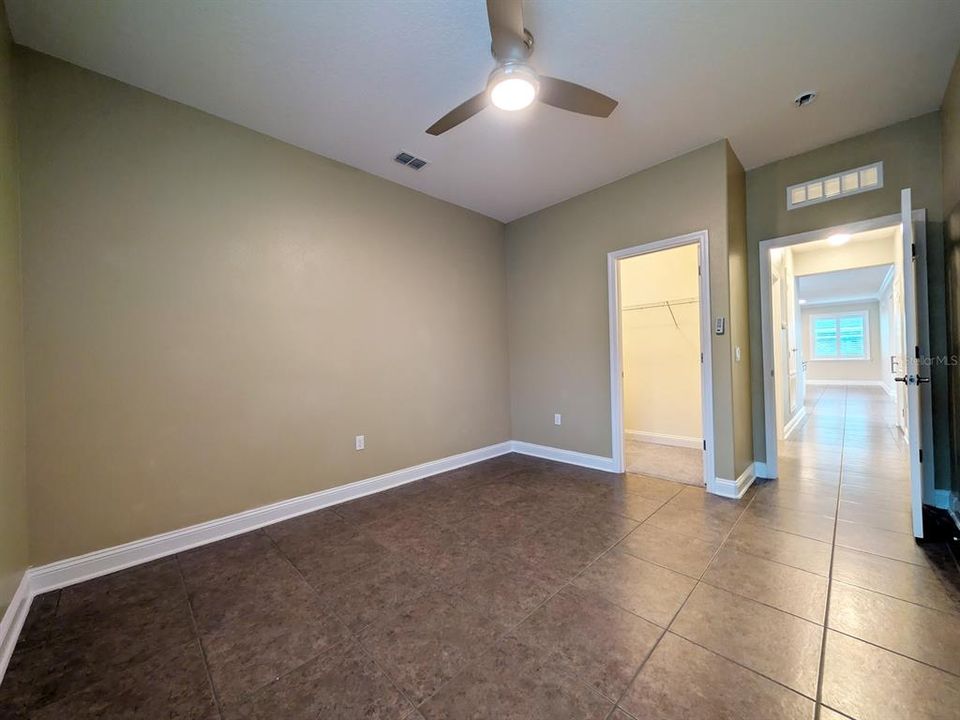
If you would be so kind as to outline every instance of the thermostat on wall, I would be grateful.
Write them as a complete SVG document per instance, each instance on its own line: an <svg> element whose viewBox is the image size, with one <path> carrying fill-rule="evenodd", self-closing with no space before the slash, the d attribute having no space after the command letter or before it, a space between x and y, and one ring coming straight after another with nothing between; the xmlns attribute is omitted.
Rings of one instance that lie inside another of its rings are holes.
<svg viewBox="0 0 960 720"><path fill-rule="evenodd" d="M715 323L715 335L723 335L725 331L725 317L717 317Z"/></svg>

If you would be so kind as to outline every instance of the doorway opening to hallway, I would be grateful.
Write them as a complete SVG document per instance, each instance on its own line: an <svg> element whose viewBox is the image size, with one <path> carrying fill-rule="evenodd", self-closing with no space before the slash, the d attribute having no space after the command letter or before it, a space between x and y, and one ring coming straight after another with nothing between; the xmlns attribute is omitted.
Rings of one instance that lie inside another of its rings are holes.
<svg viewBox="0 0 960 720"><path fill-rule="evenodd" d="M785 498L790 492L795 510L836 518L838 533L851 531L845 523L861 523L873 530L923 538L922 504L933 485L933 453L924 451L924 439L932 437L928 371L921 359L928 356L924 212L910 209L910 191L904 190L902 214L761 242L761 292L767 469Z"/></svg>

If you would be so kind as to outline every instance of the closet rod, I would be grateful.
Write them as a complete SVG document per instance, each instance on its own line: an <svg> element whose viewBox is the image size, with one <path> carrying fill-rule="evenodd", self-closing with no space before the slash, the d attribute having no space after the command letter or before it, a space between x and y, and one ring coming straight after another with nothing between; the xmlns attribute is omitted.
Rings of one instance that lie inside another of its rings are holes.
<svg viewBox="0 0 960 720"><path fill-rule="evenodd" d="M695 297L664 301L652 303L625 306L621 309L624 311L641 310L656 308L670 307L673 306L699 303L699 299Z"/></svg>

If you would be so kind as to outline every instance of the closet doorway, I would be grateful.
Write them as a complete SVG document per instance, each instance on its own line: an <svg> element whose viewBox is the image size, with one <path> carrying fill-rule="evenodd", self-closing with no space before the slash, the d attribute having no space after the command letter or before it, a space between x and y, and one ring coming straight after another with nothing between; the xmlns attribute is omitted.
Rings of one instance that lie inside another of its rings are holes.
<svg viewBox="0 0 960 720"><path fill-rule="evenodd" d="M705 231L609 253L608 259L610 306L612 429L615 466L621 471L707 487L713 478L713 429L710 342L709 278L707 271L707 235Z"/></svg>

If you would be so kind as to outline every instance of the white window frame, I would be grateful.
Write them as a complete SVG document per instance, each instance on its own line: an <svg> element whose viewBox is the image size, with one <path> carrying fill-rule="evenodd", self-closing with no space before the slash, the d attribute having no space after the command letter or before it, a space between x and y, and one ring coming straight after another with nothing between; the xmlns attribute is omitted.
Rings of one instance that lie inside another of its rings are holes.
<svg viewBox="0 0 960 720"><path fill-rule="evenodd" d="M786 205L788 211L883 188L884 184L883 161L877 162L788 186L786 190ZM874 184L863 185L863 176L873 169L876 173L877 180ZM858 185L854 188L844 189L845 179L849 176L854 176ZM794 199L794 190L802 190L802 199ZM835 192L830 192L828 187L830 183L837 183ZM811 197L813 190L818 194Z"/></svg>
<svg viewBox="0 0 960 720"><path fill-rule="evenodd" d="M810 361L819 362L832 362L867 361L871 360L870 351L870 332L869 313L866 309L861 311L829 312L811 313L809 317ZM836 337L838 357L816 357L816 346L815 323L818 318L825 318L838 319L844 317L855 317L861 317L863 321L864 349L864 355L855 357L839 357L839 332Z"/></svg>

